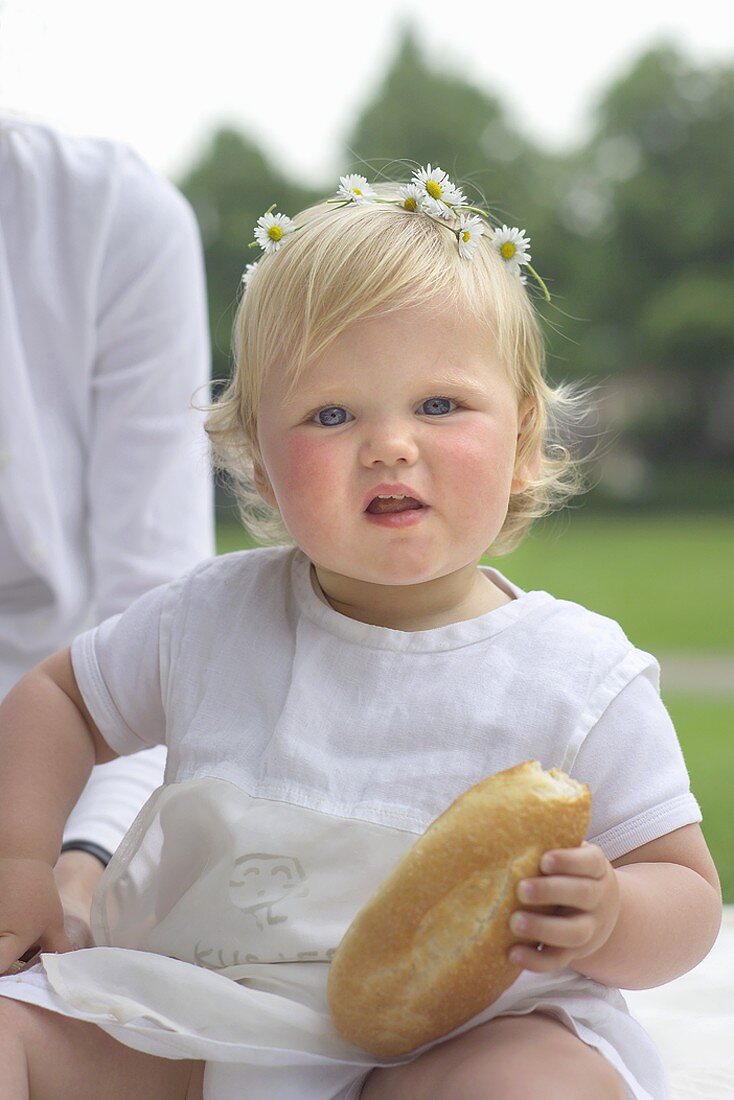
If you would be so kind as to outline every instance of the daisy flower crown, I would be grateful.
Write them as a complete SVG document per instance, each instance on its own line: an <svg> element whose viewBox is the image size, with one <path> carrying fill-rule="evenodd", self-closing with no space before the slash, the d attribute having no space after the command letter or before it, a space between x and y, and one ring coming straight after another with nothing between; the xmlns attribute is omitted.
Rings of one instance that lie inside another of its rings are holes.
<svg viewBox="0 0 734 1100"><path fill-rule="evenodd" d="M352 174L340 177L340 184L335 197L326 201L338 205L378 203L396 206L409 213L427 215L447 228L456 238L459 256L464 260L472 260L481 238L486 236L506 265L508 271L518 277L524 285L528 277L521 271L524 266L540 287L547 302L551 299L546 284L530 264L529 239L522 228L492 225L487 211L469 204L462 191L450 181L447 172L429 165L414 172L410 182L399 187L397 198L379 197L363 175ZM265 255L279 251L290 235L302 229L283 213L274 213L275 203L258 220L254 231L255 239L248 247L260 247ZM257 266L257 262L247 265L241 280L246 288Z"/></svg>

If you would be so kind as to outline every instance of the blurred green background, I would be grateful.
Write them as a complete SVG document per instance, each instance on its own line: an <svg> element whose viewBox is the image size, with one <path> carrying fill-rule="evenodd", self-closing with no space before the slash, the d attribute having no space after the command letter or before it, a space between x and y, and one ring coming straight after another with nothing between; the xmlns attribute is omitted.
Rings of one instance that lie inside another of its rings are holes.
<svg viewBox="0 0 734 1100"><path fill-rule="evenodd" d="M549 375L553 380L578 379L598 387L598 406L575 445L589 460L589 491L571 509L538 525L514 554L492 562L523 588L543 588L618 619L633 642L660 657L663 697L677 726L695 793L704 810L703 828L721 875L726 900L734 904L734 736L734 382L734 67L697 65L675 46L659 46L639 56L598 99L590 137L570 153L554 154L536 147L515 129L502 102L455 73L428 62L410 28L405 28L372 98L364 105L344 143L340 171L391 178L391 158L441 166L474 198L487 204L498 220L524 227L532 239L533 264L551 288L552 303L538 302L548 346ZM247 247L256 219L274 202L289 215L336 190L336 178L311 191L280 174L249 135L224 127L214 132L199 159L177 182L191 202L200 222L207 266L214 378L226 378L230 370L230 335L241 273L254 256ZM254 545L237 523L225 486L218 487L219 552Z"/></svg>
<svg viewBox="0 0 734 1100"><path fill-rule="evenodd" d="M405 28L380 83L355 120L341 153L341 172L359 171L371 181L397 173L393 159L443 167L470 197L486 204L498 220L525 228L531 238L533 265L551 289L552 303L537 300L547 340L550 378L585 380L598 387L599 407L583 428L582 452L596 451L585 509L705 511L734 507L734 66L697 66L674 46L661 46L641 55L598 99L588 140L572 151L557 155L537 147L514 127L501 101L456 73L438 69L423 56L413 32ZM251 138L228 127L215 131L195 164L177 182L192 204L200 221L208 273L214 378L227 378L230 368L230 336L241 273L258 254L248 250L257 218L274 203L287 215L336 192L337 177L312 191L281 175ZM410 174L399 164L400 179Z"/></svg>

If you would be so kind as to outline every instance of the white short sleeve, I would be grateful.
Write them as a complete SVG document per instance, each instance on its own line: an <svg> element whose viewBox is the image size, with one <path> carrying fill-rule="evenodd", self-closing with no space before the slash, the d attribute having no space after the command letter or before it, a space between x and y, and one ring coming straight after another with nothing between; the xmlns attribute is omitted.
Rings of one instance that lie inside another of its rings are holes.
<svg viewBox="0 0 734 1100"><path fill-rule="evenodd" d="M178 595L181 582L175 581L152 589L136 600L122 613L104 620L99 626L77 637L71 647L72 664L81 694L104 739L118 755L126 755L166 742L166 719L163 702L168 666L168 631L171 609Z"/></svg>
<svg viewBox="0 0 734 1100"><path fill-rule="evenodd" d="M583 741L571 770L573 778L588 782L592 790L592 809L588 840L602 848L609 861L685 825L702 821L702 812L690 789L690 780L675 728L656 687L656 666L634 677L614 698Z"/></svg>

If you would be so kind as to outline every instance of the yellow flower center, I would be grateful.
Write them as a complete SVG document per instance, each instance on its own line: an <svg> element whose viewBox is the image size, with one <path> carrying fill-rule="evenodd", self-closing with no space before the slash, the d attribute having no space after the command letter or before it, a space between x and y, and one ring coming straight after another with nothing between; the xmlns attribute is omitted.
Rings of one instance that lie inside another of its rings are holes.
<svg viewBox="0 0 734 1100"><path fill-rule="evenodd" d="M465 243L471 240L471 233L470 231L465 229L462 234L462 239Z"/></svg>
<svg viewBox="0 0 734 1100"><path fill-rule="evenodd" d="M363 194L362 190L355 186L352 190L353 194L360 196Z"/></svg>
<svg viewBox="0 0 734 1100"><path fill-rule="evenodd" d="M500 252L503 257L507 260L512 258L517 250L515 244L511 241L506 241L501 245Z"/></svg>
<svg viewBox="0 0 734 1100"><path fill-rule="evenodd" d="M283 230L280 225L274 224L268 228L268 235L270 239L277 242L281 240L283 236Z"/></svg>
<svg viewBox="0 0 734 1100"><path fill-rule="evenodd" d="M417 204L416 199L412 197L407 197L404 201L403 205L406 210L415 212L417 209Z"/></svg>
<svg viewBox="0 0 734 1100"><path fill-rule="evenodd" d="M434 180L428 180L425 185L428 193L432 198L437 200L441 198L442 194L442 189L439 183Z"/></svg>

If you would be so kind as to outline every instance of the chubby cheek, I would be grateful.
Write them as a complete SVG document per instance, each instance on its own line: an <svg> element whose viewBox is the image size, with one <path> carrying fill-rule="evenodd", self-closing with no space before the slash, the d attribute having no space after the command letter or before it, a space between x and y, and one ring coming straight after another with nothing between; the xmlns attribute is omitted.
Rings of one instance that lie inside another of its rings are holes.
<svg viewBox="0 0 734 1100"><path fill-rule="evenodd" d="M297 538L297 533L293 528L300 525L303 517L313 521L314 516L323 516L323 509L330 503L334 506L339 500L341 491L340 480L344 475L344 464L337 461L335 449L324 442L303 435L291 437L281 442L276 464L269 467L280 511L292 535Z"/></svg>
<svg viewBox="0 0 734 1100"><path fill-rule="evenodd" d="M510 432L488 432L458 433L452 439L448 435L443 443L437 480L449 492L457 511L469 520L481 517L490 518L502 512L502 520L507 509L514 462L515 435Z"/></svg>

